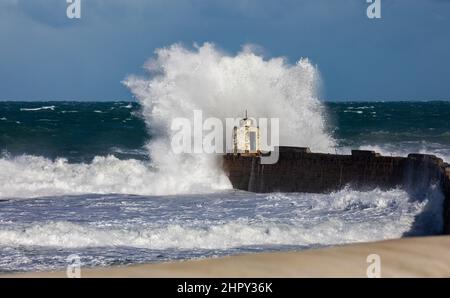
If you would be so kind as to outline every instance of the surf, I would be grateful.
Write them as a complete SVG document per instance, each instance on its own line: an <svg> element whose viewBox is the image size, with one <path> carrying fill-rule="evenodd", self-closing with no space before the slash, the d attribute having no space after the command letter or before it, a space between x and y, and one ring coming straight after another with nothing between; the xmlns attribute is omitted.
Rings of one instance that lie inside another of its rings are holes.
<svg viewBox="0 0 450 298"><path fill-rule="evenodd" d="M142 161L134 159L120 160L114 154L94 157L91 162L71 163L64 157L50 158L25 154L11 158L0 158L0 165L9 169L8 174L1 174L0 197L32 197L50 195L93 193L120 193L148 195L199 193L231 189L231 185L221 167L221 162L217 155L207 154L175 154L171 147L171 140L175 132L171 130L171 123L177 117L193 118L193 109L201 110L205 118L214 117L224 120L229 117L235 118L248 108L254 117L280 118L280 143L288 145L308 146L322 152L330 152L336 141L327 133L323 106L318 97L320 81L320 75L316 67L307 59L300 59L296 64L289 64L287 60L281 57L267 59L255 53L250 46L246 46L239 52L233 55L222 52L210 42L189 49L178 44L156 50L154 57L145 64L149 75L145 77L130 76L123 82L135 96L140 105L139 113L146 125L150 138L145 145L149 161ZM23 107L19 111L59 110L53 105L38 107ZM116 111L92 107L93 112L102 111L102 115Z"/></svg>

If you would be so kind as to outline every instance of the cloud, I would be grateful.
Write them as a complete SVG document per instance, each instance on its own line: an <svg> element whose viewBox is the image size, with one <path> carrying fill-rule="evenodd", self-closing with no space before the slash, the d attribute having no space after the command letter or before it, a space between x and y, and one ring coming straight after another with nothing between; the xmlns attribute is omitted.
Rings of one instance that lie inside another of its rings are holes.
<svg viewBox="0 0 450 298"><path fill-rule="evenodd" d="M276 0L82 0L82 20L71 20L66 17L67 0L0 0L0 97L23 98L48 97L68 98L79 97L92 98L124 97L129 95L117 84L127 73L139 71L139 67L151 54L154 49L178 42L189 44L211 41L227 52L238 52L242 44L259 44L264 47L263 56L284 56L292 63L302 56L309 57L319 66L324 78L327 94L334 98L383 98L387 97L416 98L427 96L443 97L449 93L450 87L442 81L449 76L449 61L447 57L450 47L448 26L450 19L449 0L397 0L383 1L381 21L367 20L366 13L367 3L362 0ZM414 89L410 85L424 87ZM24 83L31 88L23 88Z"/></svg>

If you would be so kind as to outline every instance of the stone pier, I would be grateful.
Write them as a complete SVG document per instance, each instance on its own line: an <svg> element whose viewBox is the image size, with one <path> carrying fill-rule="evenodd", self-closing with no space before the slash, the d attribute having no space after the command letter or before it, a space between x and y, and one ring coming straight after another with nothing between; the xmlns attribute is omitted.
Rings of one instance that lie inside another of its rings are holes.
<svg viewBox="0 0 450 298"><path fill-rule="evenodd" d="M292 192L327 193L339 190L347 186L356 190L370 190L376 188L386 190L399 187L410 192L420 191L434 184L440 187L445 197L443 210L444 233L450 234L450 165L433 155L417 154L410 154L406 157L383 156L373 151L353 150L351 155L342 155L319 153L311 153L308 148L290 147L279 147L279 161L274 164L260 164L260 157L228 154L224 156L223 167L235 189L257 192Z"/></svg>

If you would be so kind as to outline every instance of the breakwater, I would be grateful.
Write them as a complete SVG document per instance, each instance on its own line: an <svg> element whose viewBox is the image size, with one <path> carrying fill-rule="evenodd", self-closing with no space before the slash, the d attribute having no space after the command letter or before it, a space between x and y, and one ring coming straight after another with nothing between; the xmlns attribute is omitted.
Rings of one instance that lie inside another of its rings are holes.
<svg viewBox="0 0 450 298"><path fill-rule="evenodd" d="M312 153L308 148L290 147L278 147L279 157L278 162L271 164L261 164L260 157L228 154L223 157L223 167L235 189L257 192L292 192L325 193L337 191L347 186L356 190L370 190L376 188L384 189L401 188L413 193L428 189L431 185L435 185L441 189L444 196L443 217L443 232L450 235L450 165L434 155L418 154L410 154L406 157L388 156L383 156L373 151L357 150L352 150L351 155L343 155L319 153Z"/></svg>

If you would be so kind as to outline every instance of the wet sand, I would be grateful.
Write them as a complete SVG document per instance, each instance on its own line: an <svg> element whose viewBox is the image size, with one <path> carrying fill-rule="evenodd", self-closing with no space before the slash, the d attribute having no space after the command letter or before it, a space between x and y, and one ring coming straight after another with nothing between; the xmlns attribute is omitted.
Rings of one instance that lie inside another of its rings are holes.
<svg viewBox="0 0 450 298"><path fill-rule="evenodd" d="M450 277L450 236L408 238L370 243L364 243L295 252L284 252L249 254L208 259L124 266L81 269L81 277L367 277L367 267L372 264L367 262L367 256L374 254L380 255L381 277ZM5 275L0 275L0 277L66 277L66 272L31 272Z"/></svg>

